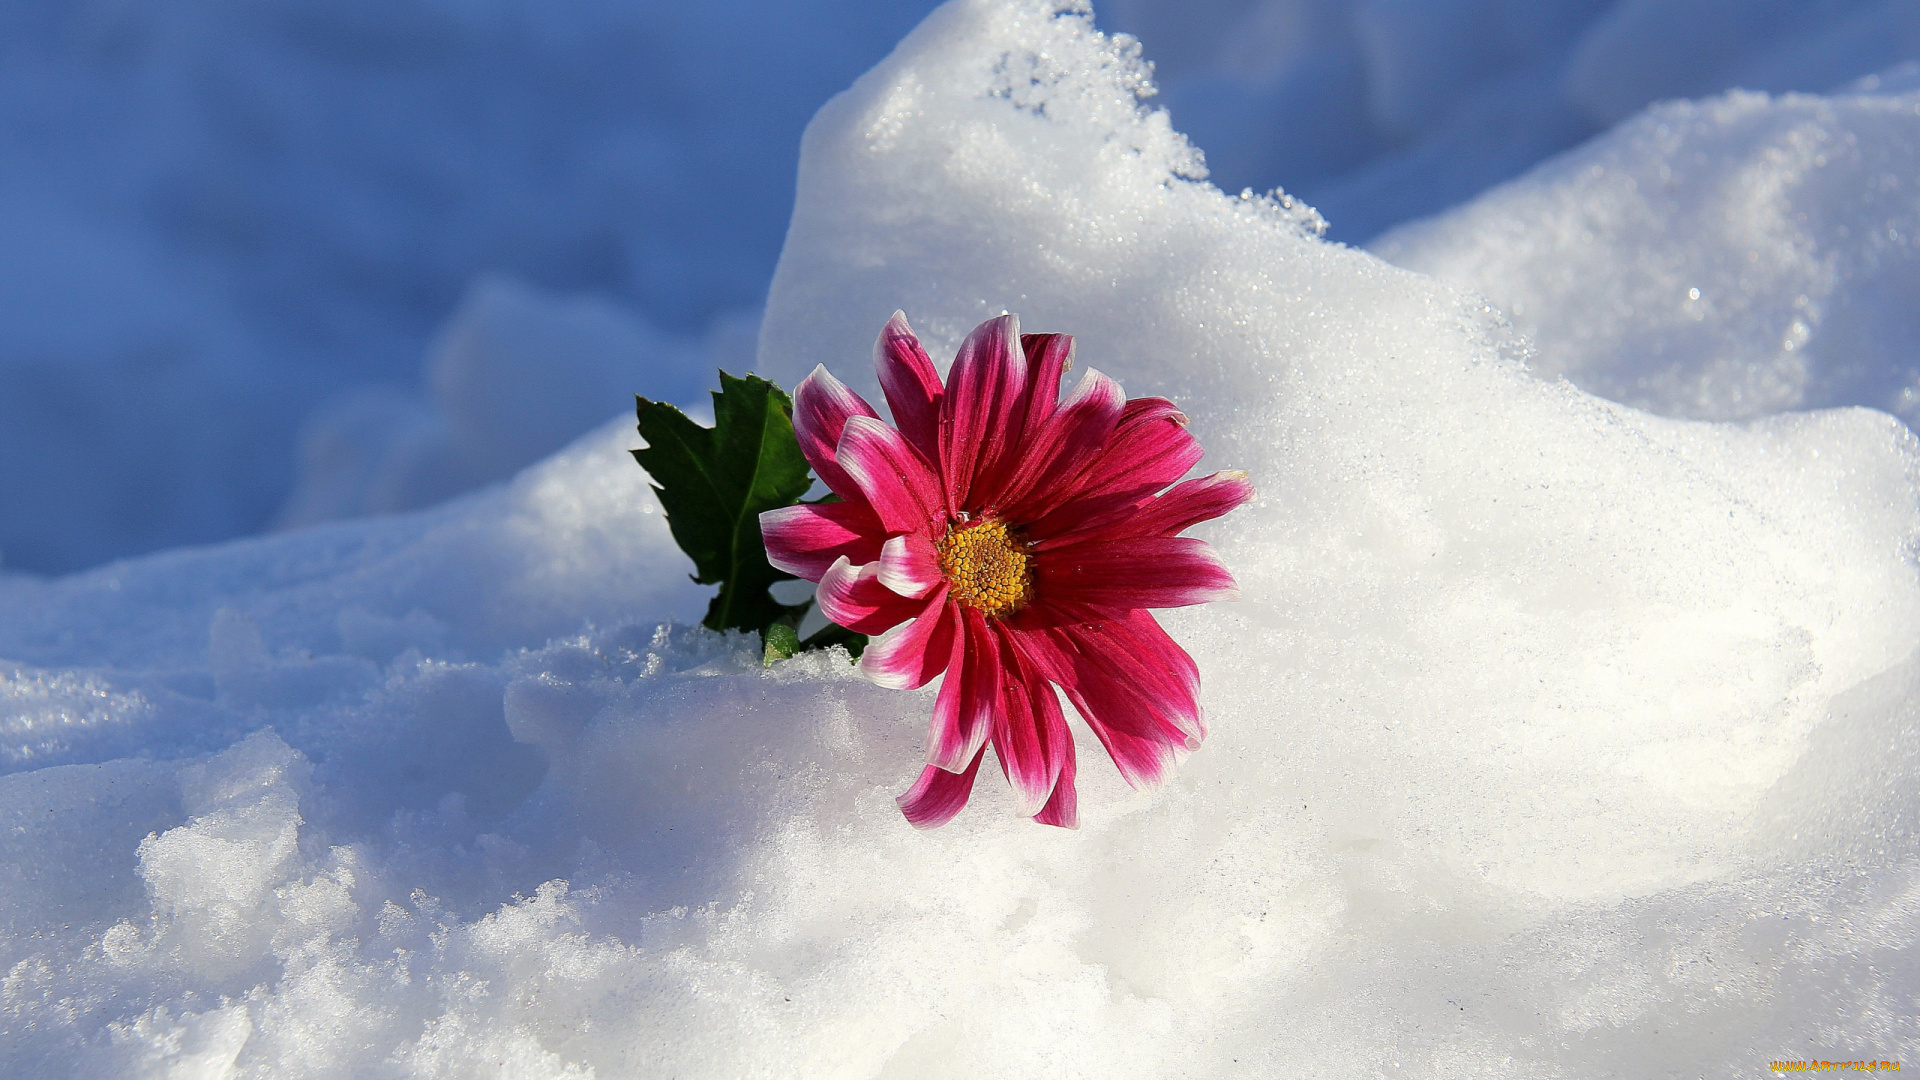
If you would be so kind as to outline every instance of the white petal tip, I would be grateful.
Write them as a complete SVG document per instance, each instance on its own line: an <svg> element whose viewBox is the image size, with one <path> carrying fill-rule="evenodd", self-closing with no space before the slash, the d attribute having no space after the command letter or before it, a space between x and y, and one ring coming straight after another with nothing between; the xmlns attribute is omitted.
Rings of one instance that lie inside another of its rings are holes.
<svg viewBox="0 0 1920 1080"><path fill-rule="evenodd" d="M1030 797L1022 798L1016 787L1016 797L1019 801L1016 810L1017 817L1032 818L1040 814L1044 809L1051 792L1041 797L1036 801Z"/></svg>
<svg viewBox="0 0 1920 1080"><path fill-rule="evenodd" d="M894 571L883 564L878 573L877 580L890 591L904 598L911 599L924 598L937 586L937 582L917 581L910 577Z"/></svg>
<svg viewBox="0 0 1920 1080"><path fill-rule="evenodd" d="M902 674L889 672L867 663L868 652L863 654L857 669L861 675L874 684L888 689L903 690L911 688L911 680Z"/></svg>

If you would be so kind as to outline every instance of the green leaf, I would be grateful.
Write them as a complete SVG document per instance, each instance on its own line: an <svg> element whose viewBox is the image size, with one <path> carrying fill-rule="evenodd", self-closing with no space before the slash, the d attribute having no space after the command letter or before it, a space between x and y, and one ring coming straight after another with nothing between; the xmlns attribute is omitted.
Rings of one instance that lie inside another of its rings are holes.
<svg viewBox="0 0 1920 1080"><path fill-rule="evenodd" d="M713 393L715 427L703 428L673 406L636 397L638 429L648 446L632 453L652 479L675 541L694 560L697 583L721 585L703 623L713 630L737 629L765 634L778 621L793 622L801 609L782 605L769 596L768 585L793 577L767 563L758 517L762 511L796 504L811 485L811 476L793 429L791 399L776 384L752 375L737 379L722 371L720 391Z"/></svg>
<svg viewBox="0 0 1920 1080"><path fill-rule="evenodd" d="M801 643L795 628L784 623L775 623L767 628L764 635L763 666L769 666L781 660L789 658L801 650Z"/></svg>

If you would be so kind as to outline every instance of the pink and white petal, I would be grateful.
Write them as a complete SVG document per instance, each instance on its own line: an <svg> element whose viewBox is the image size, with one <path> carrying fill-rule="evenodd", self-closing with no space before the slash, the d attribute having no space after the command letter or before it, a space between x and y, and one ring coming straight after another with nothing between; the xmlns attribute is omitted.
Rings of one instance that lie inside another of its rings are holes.
<svg viewBox="0 0 1920 1080"><path fill-rule="evenodd" d="M1066 602L1056 602L1044 596L1033 595L1026 605L1001 619L1011 628L1024 633L1033 632L1081 622L1095 621L1113 609ZM1039 657L1029 655L1038 662Z"/></svg>
<svg viewBox="0 0 1920 1080"><path fill-rule="evenodd" d="M1141 537L1114 543L1087 542L1035 552L1032 561L1034 593L1055 602L1118 608L1157 608L1185 606L1238 598L1238 588L1233 578L1207 543L1192 537Z"/></svg>
<svg viewBox="0 0 1920 1080"><path fill-rule="evenodd" d="M958 351L940 406L940 461L948 512L971 509L970 493L976 485L989 488L1001 465L1020 446L1028 385L1025 354L1020 347L1017 316L1005 315L983 322L968 335Z"/></svg>
<svg viewBox="0 0 1920 1080"><path fill-rule="evenodd" d="M1058 405L1062 377L1072 364L1074 340L1071 335L1051 333L1047 334L1021 334L1020 342L1026 358L1029 377L1027 408L1024 429L1031 436L1054 412Z"/></svg>
<svg viewBox="0 0 1920 1080"><path fill-rule="evenodd" d="M1205 730L1199 719L1197 670L1186 653L1170 640L1146 611L1100 613L1088 622L1051 628L1021 638L1038 664L1067 691L1085 718L1141 740L1165 744L1174 749L1197 749Z"/></svg>
<svg viewBox="0 0 1920 1080"><path fill-rule="evenodd" d="M1025 467L1031 472L1030 461L1036 451L1044 451L1047 424L1059 409L1060 379L1071 363L1073 338L1064 334L1020 334L1020 346L1026 360L1027 382L1006 415L1020 418L994 467L977 470L975 483L967 495L968 509L978 513L1004 515L1000 511L1012 503L1015 474Z"/></svg>
<svg viewBox="0 0 1920 1080"><path fill-rule="evenodd" d="M1092 496L1075 495L1038 518L1029 520L1022 532L1036 550L1060 545L1051 542L1070 533L1086 536L1090 524L1122 518L1144 506L1158 488L1143 484L1130 489L1109 492Z"/></svg>
<svg viewBox="0 0 1920 1080"><path fill-rule="evenodd" d="M1059 733L1064 745L1064 755L1057 780L1048 800L1034 819L1038 823L1071 829L1078 829L1075 749L1063 716L1059 719Z"/></svg>
<svg viewBox="0 0 1920 1080"><path fill-rule="evenodd" d="M801 504L762 512L759 523L769 562L779 569L816 582L835 561L843 556L860 565L879 558L886 531L864 501L815 504Z"/></svg>
<svg viewBox="0 0 1920 1080"><path fill-rule="evenodd" d="M1152 493L1178 480L1203 457L1203 449L1187 429L1190 420L1166 399L1149 397L1128 400L1113 435L1096 460L1073 483L1072 499L1100 497L1122 492Z"/></svg>
<svg viewBox="0 0 1920 1080"><path fill-rule="evenodd" d="M1082 653L1100 658L1092 667L1117 688L1131 691L1158 720L1154 730L1169 735L1178 745L1176 751L1197 749L1206 732L1198 697L1200 685L1198 670L1190 655L1169 636L1149 611L1124 611L1066 628L1063 633Z"/></svg>
<svg viewBox="0 0 1920 1080"><path fill-rule="evenodd" d="M878 417L872 407L854 391L832 375L822 364L795 388L793 400L793 424L802 452L821 480L844 499L852 499L856 496L836 460L836 451L846 421L853 416Z"/></svg>
<svg viewBox="0 0 1920 1080"><path fill-rule="evenodd" d="M1174 770L1176 754L1172 746L1163 740L1138 736L1118 729L1097 718L1098 713L1079 697L1073 697L1075 704L1125 781L1136 790L1150 791L1158 788Z"/></svg>
<svg viewBox="0 0 1920 1080"><path fill-rule="evenodd" d="M923 533L915 532L890 538L883 545L875 567L879 582L896 593L908 597L923 597L937 587L945 580L940 568L938 554L933 542Z"/></svg>
<svg viewBox="0 0 1920 1080"><path fill-rule="evenodd" d="M1130 399L1112 437L1094 460L1074 478L1056 488L1051 510L1042 516L1028 518L1024 534L1034 543L1084 526L1088 521L1126 510L1179 479L1203 456L1199 444L1186 430L1187 418L1163 398Z"/></svg>
<svg viewBox="0 0 1920 1080"><path fill-rule="evenodd" d="M930 600L902 597L880 582L876 565L872 563L856 568L843 556L834 563L820 580L814 599L823 615L835 623L857 633L872 635L882 634L909 619L916 619L926 612Z"/></svg>
<svg viewBox="0 0 1920 1080"><path fill-rule="evenodd" d="M1023 816L1036 816L1051 798L1064 761L1071 752L1071 742L1054 691L1040 668L1022 654L1017 634L1011 632L1000 622L991 625L999 640L1005 690L994 719L993 745L998 759L1018 799Z"/></svg>
<svg viewBox="0 0 1920 1080"><path fill-rule="evenodd" d="M1125 405L1124 393L1116 382L1096 370L1088 369L1068 396L1029 443L997 497L1005 517L1017 521L1033 521L1073 492L1075 479L1090 467L1113 437Z"/></svg>
<svg viewBox="0 0 1920 1080"><path fill-rule="evenodd" d="M907 792L897 797L896 801L908 822L917 829L932 829L945 825L964 808L970 795L984 751L976 754L963 771L957 773L925 765L919 778Z"/></svg>
<svg viewBox="0 0 1920 1080"><path fill-rule="evenodd" d="M850 417L844 425L835 458L859 498L868 503L888 533L930 532L941 505L940 486L933 468L893 429L874 417Z"/></svg>
<svg viewBox="0 0 1920 1080"><path fill-rule="evenodd" d="M1076 686L1064 686L1063 690L1089 728L1099 740L1125 781L1135 789L1150 790L1158 787L1170 773L1175 763L1175 746L1160 734L1140 735L1116 727L1108 719L1111 712L1101 700L1093 699Z"/></svg>
<svg viewBox="0 0 1920 1080"><path fill-rule="evenodd" d="M1177 481L1204 456L1201 446L1188 430L1190 420L1166 399L1152 397L1128 400L1113 439L1088 475L1095 483L1084 489L1086 494L1098 494L1108 490L1122 490L1141 484L1152 484L1155 490Z"/></svg>
<svg viewBox="0 0 1920 1080"><path fill-rule="evenodd" d="M880 333L875 345L874 362L880 384L901 436L930 462L940 461L939 418L942 386L937 370L909 325L903 312L897 310Z"/></svg>
<svg viewBox="0 0 1920 1080"><path fill-rule="evenodd" d="M998 708L993 711L992 744L1002 770L1013 789L1022 816L1035 816L1046 803L1058 774L1057 749L1048 747L1034 711L1037 696L1032 692L1036 686L1052 695L1051 686L1016 654L1002 627L996 623L989 626L1000 658L1003 686Z"/></svg>
<svg viewBox="0 0 1920 1080"><path fill-rule="evenodd" d="M872 682L893 689L913 689L924 685L947 669L959 638L955 604L949 602L941 591L926 600L927 605L920 616L868 642L859 661L860 671Z"/></svg>
<svg viewBox="0 0 1920 1080"><path fill-rule="evenodd" d="M1115 680L1111 666L1099 663L1097 655L1082 648L1057 630L1023 636L1022 641L1039 664L1058 682L1088 726L1100 740L1122 777L1134 788L1151 789L1161 784L1176 760L1176 748L1188 741L1176 725L1153 713L1146 700ZM1071 774L1063 769L1063 782Z"/></svg>
<svg viewBox="0 0 1920 1080"><path fill-rule="evenodd" d="M1163 494L1100 513L1094 513L1071 528L1033 543L1037 551L1082 542L1111 542L1142 536L1172 536L1195 524L1224 515L1251 499L1254 491L1247 473L1232 469L1181 482ZM1091 500L1078 505L1092 506Z"/></svg>
<svg viewBox="0 0 1920 1080"><path fill-rule="evenodd" d="M929 764L956 772L978 752L992 734L1005 685L997 642L978 609L950 604L959 617L960 628L954 639L952 657L936 700L930 725L926 757Z"/></svg>
<svg viewBox="0 0 1920 1080"><path fill-rule="evenodd" d="M1179 484L1150 503L1141 526L1151 528L1159 535L1174 535L1196 524L1225 515L1252 499L1256 493L1249 475L1243 470L1224 470Z"/></svg>

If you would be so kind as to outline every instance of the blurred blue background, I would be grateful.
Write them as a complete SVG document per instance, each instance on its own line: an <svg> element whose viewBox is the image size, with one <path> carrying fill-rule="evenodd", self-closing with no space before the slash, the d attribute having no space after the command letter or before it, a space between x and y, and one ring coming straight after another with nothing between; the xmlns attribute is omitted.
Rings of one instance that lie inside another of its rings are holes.
<svg viewBox="0 0 1920 1080"><path fill-rule="evenodd" d="M167 547L427 504L509 474L625 408L629 392L692 402L718 365L748 367L759 307L787 224L800 134L814 110L880 58L934 6L929 0L818 0L711 5L599 0L10 0L0 21L0 570L50 575ZM1223 189L1283 187L1321 209L1335 238L1359 244L1392 225L1452 206L1658 101L1732 88L1825 90L1920 56L1920 3L1870 0L1114 0L1097 11L1102 26L1141 37L1176 125L1196 141Z"/></svg>

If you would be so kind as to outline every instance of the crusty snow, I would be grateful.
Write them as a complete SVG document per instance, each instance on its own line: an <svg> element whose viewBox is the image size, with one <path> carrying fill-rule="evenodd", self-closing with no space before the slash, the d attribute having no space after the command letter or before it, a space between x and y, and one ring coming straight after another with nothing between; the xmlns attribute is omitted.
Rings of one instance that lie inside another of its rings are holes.
<svg viewBox="0 0 1920 1080"><path fill-rule="evenodd" d="M865 392L872 337L902 307L940 361L980 318L1015 310L1028 330L1075 333L1079 363L1182 405L1216 467L1250 471L1256 502L1200 529L1240 577L1243 599L1163 617L1200 664L1211 738L1159 792L1128 791L1083 729L1079 831L1030 824L989 770L963 816L932 834L908 828L892 802L918 772L931 693L878 689L831 653L762 668L755 640L692 628L706 601L632 458L631 420L616 418L509 479L430 508L161 553L59 578L0 578L0 1074L26 1076L239 1077L1756 1076L1770 1059L1920 1059L1920 858L1912 843L1920 796L1920 446L1903 420L1917 373L1912 237L1920 224L1920 88L1899 71L1818 94L1727 93L1639 112L1579 83L1619 127L1463 205L1355 248L1327 241L1302 200L1218 190L1174 112L1156 111L1138 46L1097 32L1085 10L1041 0L951 0L814 118L803 143L793 216L758 331L758 369L789 384L821 362ZM409 506L485 477L449 478L482 419L539 390L512 356L597 386L628 341L606 309L489 278L434 346L428 397L351 412L312 458L307 521ZM511 439L527 455L589 407L561 387ZM1620 3L1606 32L1673 35L1650 4ZM1608 39L1576 49L1575 73L1606 61ZM407 435L356 439L350 421Z"/></svg>

